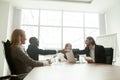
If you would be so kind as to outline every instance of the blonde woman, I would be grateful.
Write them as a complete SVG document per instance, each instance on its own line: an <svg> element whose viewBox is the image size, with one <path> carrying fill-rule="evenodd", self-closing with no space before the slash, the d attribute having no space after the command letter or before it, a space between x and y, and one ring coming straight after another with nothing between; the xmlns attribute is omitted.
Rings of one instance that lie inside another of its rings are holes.
<svg viewBox="0 0 120 80"><path fill-rule="evenodd" d="M13 61L14 66L15 68L16 74L28 73L29 72L33 69L32 68L39 66L49 65L50 63L49 59L47 62L47 60L45 61L36 61L30 58L27 54L22 46L22 44L25 44L26 36L25 35L25 31L24 31L20 29L15 29L12 34L11 39L11 54Z"/></svg>
<svg viewBox="0 0 120 80"><path fill-rule="evenodd" d="M68 52L72 50L72 44L68 43L66 43L65 48L61 50L58 51L59 54L56 55L60 58L58 58L60 62L61 61L66 61L67 57L66 56L66 52Z"/></svg>
<svg viewBox="0 0 120 80"><path fill-rule="evenodd" d="M72 49L72 44L68 43L66 43L65 48L61 50L58 51L59 54L60 52L64 54L68 51L71 51Z"/></svg>

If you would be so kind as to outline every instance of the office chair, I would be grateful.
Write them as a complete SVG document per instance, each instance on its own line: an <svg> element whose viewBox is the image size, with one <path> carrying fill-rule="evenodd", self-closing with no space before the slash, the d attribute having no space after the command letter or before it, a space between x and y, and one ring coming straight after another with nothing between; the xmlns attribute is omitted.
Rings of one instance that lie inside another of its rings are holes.
<svg viewBox="0 0 120 80"><path fill-rule="evenodd" d="M105 48L105 50L106 62L104 63L108 64L112 64L113 60L113 48Z"/></svg>
<svg viewBox="0 0 120 80"><path fill-rule="evenodd" d="M5 57L9 67L11 74L12 75L2 76L1 75L0 80L23 80L23 79L27 74L28 73L22 74L20 74L16 75L15 72L15 67L13 63L12 62L11 52L10 45L11 45L9 40L5 41L7 42L2 41L3 44Z"/></svg>
<svg viewBox="0 0 120 80"><path fill-rule="evenodd" d="M80 50L78 49L72 49L73 53L75 58L79 61L79 56Z"/></svg>

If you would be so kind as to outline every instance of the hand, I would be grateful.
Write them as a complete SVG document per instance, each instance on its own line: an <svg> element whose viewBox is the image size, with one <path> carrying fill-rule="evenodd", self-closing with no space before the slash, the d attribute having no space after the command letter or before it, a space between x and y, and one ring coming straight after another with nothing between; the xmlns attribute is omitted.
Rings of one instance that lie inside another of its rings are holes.
<svg viewBox="0 0 120 80"><path fill-rule="evenodd" d="M58 59L59 62L61 62L61 59Z"/></svg>
<svg viewBox="0 0 120 80"><path fill-rule="evenodd" d="M52 63L50 59L45 60L48 61L49 64L53 64Z"/></svg>
<svg viewBox="0 0 120 80"><path fill-rule="evenodd" d="M93 63L94 61L91 59L87 59L85 60L89 63Z"/></svg>

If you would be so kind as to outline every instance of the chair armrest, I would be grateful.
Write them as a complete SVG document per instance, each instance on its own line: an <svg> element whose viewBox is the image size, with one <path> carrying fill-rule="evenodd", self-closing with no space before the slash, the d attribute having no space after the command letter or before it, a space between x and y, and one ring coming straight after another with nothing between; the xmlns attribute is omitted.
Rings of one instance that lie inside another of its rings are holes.
<svg viewBox="0 0 120 80"><path fill-rule="evenodd" d="M26 76L28 73L25 73L17 75L17 79L18 78L21 80L23 80Z"/></svg>
<svg viewBox="0 0 120 80"><path fill-rule="evenodd" d="M0 80L3 80L13 78L17 78L17 75L9 75L5 76L2 76L1 75Z"/></svg>
<svg viewBox="0 0 120 80"><path fill-rule="evenodd" d="M1 75L0 80L5 80L13 78L11 79L15 80L23 80L24 78L28 73L24 73L24 74L12 75L2 76Z"/></svg>

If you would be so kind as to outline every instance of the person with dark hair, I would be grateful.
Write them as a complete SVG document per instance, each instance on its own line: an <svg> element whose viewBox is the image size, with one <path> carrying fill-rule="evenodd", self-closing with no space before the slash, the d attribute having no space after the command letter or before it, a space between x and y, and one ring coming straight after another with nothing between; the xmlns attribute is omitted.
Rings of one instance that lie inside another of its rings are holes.
<svg viewBox="0 0 120 80"><path fill-rule="evenodd" d="M29 40L30 45L28 47L27 52L30 57L35 60L38 60L39 58L39 54L44 55L44 50L38 48L39 44L39 42L37 38L35 37L31 37Z"/></svg>
<svg viewBox="0 0 120 80"><path fill-rule="evenodd" d="M81 54L86 54L87 58L86 56L86 61L89 63L94 63L92 62L99 63L105 63L105 50L103 46L102 45L98 45L96 44L94 39L91 37L87 37L85 42L86 46L86 48L85 49L80 51Z"/></svg>

